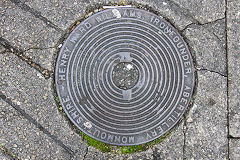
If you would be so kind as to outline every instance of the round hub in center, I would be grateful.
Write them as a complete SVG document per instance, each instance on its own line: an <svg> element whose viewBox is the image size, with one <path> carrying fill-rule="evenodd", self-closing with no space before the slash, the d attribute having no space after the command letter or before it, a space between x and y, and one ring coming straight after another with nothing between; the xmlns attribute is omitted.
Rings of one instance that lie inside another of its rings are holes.
<svg viewBox="0 0 240 160"><path fill-rule="evenodd" d="M133 63L127 62L122 62L118 64L114 67L112 74L112 79L114 84L121 89L126 90L133 88L137 83L139 78L139 72L137 68Z"/></svg>

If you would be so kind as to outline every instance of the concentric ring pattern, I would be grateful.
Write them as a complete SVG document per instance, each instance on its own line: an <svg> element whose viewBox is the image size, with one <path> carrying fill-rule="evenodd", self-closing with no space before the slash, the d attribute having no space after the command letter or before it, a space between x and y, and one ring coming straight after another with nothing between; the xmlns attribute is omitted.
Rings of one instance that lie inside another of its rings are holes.
<svg viewBox="0 0 240 160"><path fill-rule="evenodd" d="M186 109L190 100L192 94L194 82L194 75L192 59L186 44L177 31L166 20L151 13L143 10L132 8L117 8L102 11L88 18L77 26L67 39L62 47L57 60L55 77L56 81L57 92L64 110L73 123L81 130L88 135L100 141L111 144L120 145L133 145L145 143L159 137L172 128L178 121ZM126 90L117 87L113 82L112 74L114 67L122 62L133 63L138 70L139 74L138 81L135 86L130 89Z"/></svg>

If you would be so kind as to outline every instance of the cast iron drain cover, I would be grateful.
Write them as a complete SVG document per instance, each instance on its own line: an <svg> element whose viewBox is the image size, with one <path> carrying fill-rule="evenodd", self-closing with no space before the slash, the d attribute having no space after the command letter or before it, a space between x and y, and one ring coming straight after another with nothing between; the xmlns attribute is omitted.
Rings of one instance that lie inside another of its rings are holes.
<svg viewBox="0 0 240 160"><path fill-rule="evenodd" d="M59 98L64 110L73 123L82 131L93 138L108 144L121 145L135 145L145 143L153 140L159 137L171 129L179 120L188 106L192 94L194 83L194 76L192 59L186 44L176 29L161 17L146 11L134 8L116 8L101 11L88 18L79 24L69 36L60 51L56 66L56 87Z"/></svg>

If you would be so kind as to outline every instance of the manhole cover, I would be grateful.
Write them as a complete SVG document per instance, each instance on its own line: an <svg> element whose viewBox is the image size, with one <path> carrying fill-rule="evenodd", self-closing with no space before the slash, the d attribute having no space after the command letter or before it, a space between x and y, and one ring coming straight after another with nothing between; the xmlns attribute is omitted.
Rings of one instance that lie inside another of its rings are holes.
<svg viewBox="0 0 240 160"><path fill-rule="evenodd" d="M60 51L56 66L56 86L58 95L63 108L67 115L76 126L86 134L93 138L108 144L121 145L135 145L145 143L153 140L159 137L171 129L179 120L188 106L193 91L194 81L193 64L192 59L186 44L175 28L162 18L147 11L134 8L116 8L104 10L88 18L78 25L68 37Z"/></svg>

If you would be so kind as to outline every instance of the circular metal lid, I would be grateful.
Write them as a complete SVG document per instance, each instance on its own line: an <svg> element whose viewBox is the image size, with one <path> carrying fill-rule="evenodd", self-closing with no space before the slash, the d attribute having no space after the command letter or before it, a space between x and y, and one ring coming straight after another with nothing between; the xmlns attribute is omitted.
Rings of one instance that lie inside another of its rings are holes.
<svg viewBox="0 0 240 160"><path fill-rule="evenodd" d="M55 76L57 93L64 110L72 122L82 131L93 138L105 143L124 146L142 144L153 140L159 137L171 129L179 120L185 111L192 95L194 84L194 77L193 62L187 46L183 39L175 28L168 23L165 19L147 11L134 8L115 8L113 9L107 9L93 15L82 22L76 27L66 40L60 52L57 60Z"/></svg>

